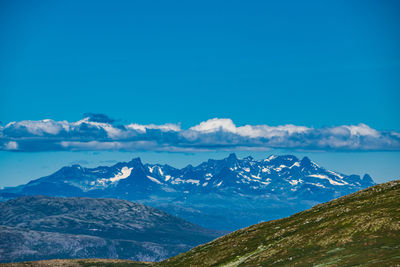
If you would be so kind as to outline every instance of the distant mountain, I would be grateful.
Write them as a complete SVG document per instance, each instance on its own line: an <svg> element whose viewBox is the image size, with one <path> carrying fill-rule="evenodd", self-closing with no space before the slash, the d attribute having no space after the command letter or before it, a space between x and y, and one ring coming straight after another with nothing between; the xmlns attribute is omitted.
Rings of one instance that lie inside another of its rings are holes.
<svg viewBox="0 0 400 267"><path fill-rule="evenodd" d="M324 202L359 190L375 184L370 176L347 175L331 171L319 166L306 157L301 160L292 155L278 156L271 156L263 160L256 160L251 157L240 159L234 154L230 154L227 158L220 160L209 160L195 167L190 165L181 169L159 164L143 164L138 157L126 163L118 163L111 167L103 166L95 168L85 168L79 165L64 167L50 175L17 187L0 190L0 195L5 199L23 195L73 196L104 197L128 199L162 209L170 213L209 228L228 230L235 230L262 221L280 218L308 208L318 203Z"/></svg>
<svg viewBox="0 0 400 267"><path fill-rule="evenodd" d="M222 233L206 229L188 222L159 210L124 200L108 199L73 198L61 198L38 196L32 197L23 197L0 203L0 262L52 259L59 258L103 258L126 259L146 261L156 261L164 259L185 251L195 246L213 239L221 235Z"/></svg>
<svg viewBox="0 0 400 267"><path fill-rule="evenodd" d="M311 209L294 215L287 218L258 224L232 233L155 265L165 267L188 266L328 266L400 266L400 215L399 211L400 201L400 180L378 185L324 204L318 205Z"/></svg>

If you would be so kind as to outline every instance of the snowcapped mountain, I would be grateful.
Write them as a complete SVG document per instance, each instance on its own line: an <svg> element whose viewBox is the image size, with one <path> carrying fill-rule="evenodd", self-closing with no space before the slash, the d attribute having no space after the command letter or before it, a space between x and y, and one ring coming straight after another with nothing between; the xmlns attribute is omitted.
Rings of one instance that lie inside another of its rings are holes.
<svg viewBox="0 0 400 267"><path fill-rule="evenodd" d="M290 195L295 196L305 190L322 190L330 194L335 197L345 194L349 191L357 190L374 184L371 178L367 175L362 179L358 176L348 176L324 169L305 157L301 161L294 156L271 156L264 160L258 161L250 157L242 159L238 159L235 154L231 154L228 158L221 160L210 160L201 164L195 168L190 165L185 168L178 170L166 165L145 165L147 176L150 180L158 184L169 186L175 189L180 190L208 192L254 194L258 195L270 193Z"/></svg>
<svg viewBox="0 0 400 267"><path fill-rule="evenodd" d="M256 160L251 157L240 159L234 154L230 154L227 158L220 160L209 160L195 167L191 165L181 169L174 168L168 165L152 164L143 164L139 158L135 158L128 162L118 163L113 166L102 166L94 168L85 168L79 165L64 167L50 175L17 187L3 189L0 193L18 195L80 196L121 198L135 201L163 209L171 213L204 226L217 229L231 230L264 220L278 218L303 209L308 208L317 203L325 202L337 197L351 193L375 184L370 176L347 175L331 171L319 166L306 157L301 160L292 155L276 156L271 156L263 160ZM230 217L221 219L221 215L228 212Z"/></svg>

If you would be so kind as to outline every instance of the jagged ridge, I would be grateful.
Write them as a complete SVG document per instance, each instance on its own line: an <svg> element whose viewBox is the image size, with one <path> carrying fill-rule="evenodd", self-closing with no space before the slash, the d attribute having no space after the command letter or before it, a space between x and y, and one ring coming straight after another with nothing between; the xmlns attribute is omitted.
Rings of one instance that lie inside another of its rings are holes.
<svg viewBox="0 0 400 267"><path fill-rule="evenodd" d="M370 176L346 175L328 170L319 166L306 157L300 160L294 156L289 155L281 156L271 156L263 160L256 160L251 157L240 159L234 154L230 154L227 158L220 160L209 160L195 167L189 165L185 168L179 169L167 165L153 164L143 164L138 157L126 163L122 162L110 167L102 166L95 168L85 168L79 165L75 165L63 168L51 175L32 181L25 185L13 188L7 188L1 191L3 196L33 195L38 194L54 196L78 196L122 198L139 202L159 208L178 216L209 228L229 230L233 230L262 221L279 218L310 207L315 204L328 201L375 184Z"/></svg>

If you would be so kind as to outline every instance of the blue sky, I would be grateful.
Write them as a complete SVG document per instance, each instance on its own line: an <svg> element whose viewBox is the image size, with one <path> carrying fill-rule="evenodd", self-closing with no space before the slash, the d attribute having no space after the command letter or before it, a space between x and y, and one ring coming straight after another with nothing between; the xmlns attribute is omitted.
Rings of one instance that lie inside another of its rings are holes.
<svg viewBox="0 0 400 267"><path fill-rule="evenodd" d="M187 129L213 118L230 118L236 126L251 125L263 125L276 126L290 124L318 129L363 123L380 132L400 131L400 36L399 1L254 1L250 3L241 1L2 1L0 5L0 120L3 126L14 121L51 119L57 121L77 122L88 112L102 113L116 119L118 124L125 125L131 123L161 125L167 123L179 124L182 129ZM9 170L22 169L24 165L36 166L37 158L46 159L48 166L58 166L87 157L86 161L98 163L108 159L130 157L131 153L96 151L98 159L92 160L91 152L0 152L0 186L30 179L28 170L15 175ZM393 161L400 163L399 152L363 151L348 153L329 150L312 154L337 170L360 172L371 168L371 162L380 162L371 172L384 179L393 178L400 170ZM223 157L227 152L191 152L190 156L176 152L172 158L179 164L196 162L209 156ZM160 153L141 151L151 161L164 161L171 158L171 153ZM365 160L354 167L354 161L337 160L359 154ZM260 156L267 152L254 152L247 149L246 153ZM36 172L43 176L52 167ZM300 153L289 149L284 153Z"/></svg>

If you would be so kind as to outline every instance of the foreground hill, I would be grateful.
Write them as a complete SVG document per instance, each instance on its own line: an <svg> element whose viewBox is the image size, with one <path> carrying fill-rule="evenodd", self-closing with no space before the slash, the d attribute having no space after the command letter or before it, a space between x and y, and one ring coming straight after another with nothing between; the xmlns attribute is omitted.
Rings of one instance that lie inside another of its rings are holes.
<svg viewBox="0 0 400 267"><path fill-rule="evenodd" d="M362 177L355 175L347 175L329 170L319 166L306 157L299 159L293 155L271 156L262 160L256 160L251 157L240 159L233 153L226 158L217 161L211 159L196 166L189 165L181 169L159 164L143 164L139 158L109 166L101 166L94 168L87 168L77 165L64 167L51 175L34 180L24 185L0 190L0 198L9 199L24 195L42 195L68 197L101 197L126 199L161 209L169 213L211 229L236 230L263 221L281 218L309 208L319 203L352 193L375 184L369 174Z"/></svg>
<svg viewBox="0 0 400 267"><path fill-rule="evenodd" d="M0 263L0 266L5 267L154 267L156 264L149 262L139 262L126 260L104 259L56 259L52 260L47 260L27 262L9 263L4 264Z"/></svg>
<svg viewBox="0 0 400 267"><path fill-rule="evenodd" d="M188 222L159 210L124 200L108 199L73 198L62 198L38 196L32 197L23 197L0 203L0 262L52 259L59 258L103 258L126 259L145 261L158 261L170 257L202 243L207 242L222 234L215 231L206 229Z"/></svg>
<svg viewBox="0 0 400 267"><path fill-rule="evenodd" d="M318 205L309 210L299 213L287 218L258 224L232 233L160 263L161 266L314 266L400 266L400 181L394 181L372 187L327 203Z"/></svg>
<svg viewBox="0 0 400 267"><path fill-rule="evenodd" d="M156 264L149 262L139 262L126 260L104 259L56 259L52 260L47 260L27 262L9 263L4 264L0 263L0 266L5 267L154 267Z"/></svg>

